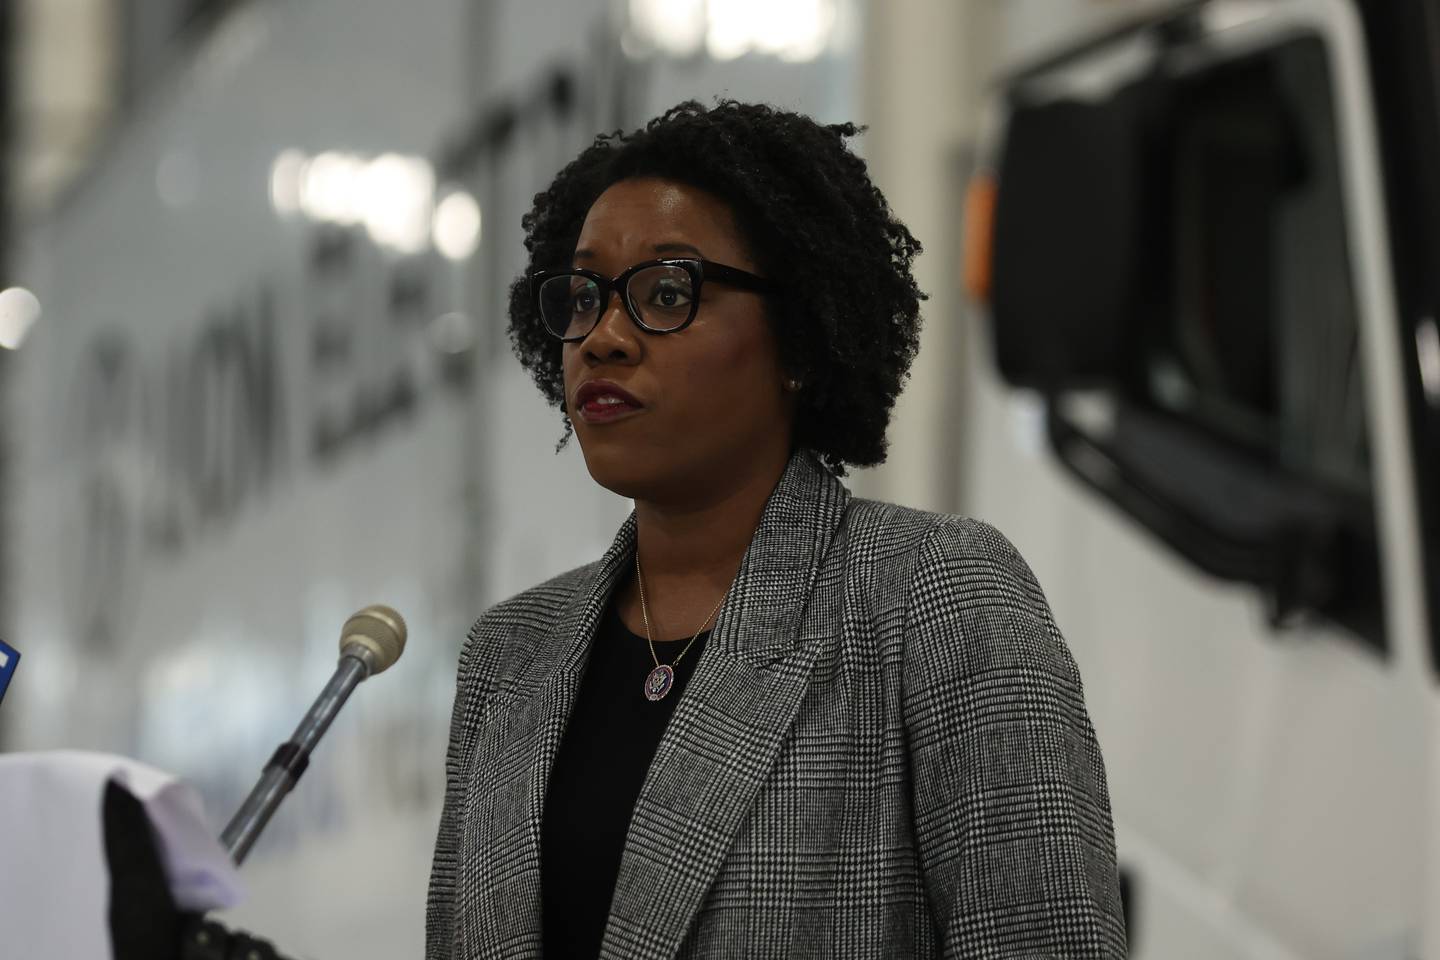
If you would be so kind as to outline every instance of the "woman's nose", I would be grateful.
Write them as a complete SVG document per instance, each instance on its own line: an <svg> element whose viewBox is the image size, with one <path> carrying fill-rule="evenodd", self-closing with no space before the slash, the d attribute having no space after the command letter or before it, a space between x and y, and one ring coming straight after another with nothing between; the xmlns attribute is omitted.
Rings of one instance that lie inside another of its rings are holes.
<svg viewBox="0 0 1440 960"><path fill-rule="evenodd" d="M633 362L638 359L640 351L640 331L629 316L620 293L616 292L611 297L605 309L583 342L586 356L596 362Z"/></svg>

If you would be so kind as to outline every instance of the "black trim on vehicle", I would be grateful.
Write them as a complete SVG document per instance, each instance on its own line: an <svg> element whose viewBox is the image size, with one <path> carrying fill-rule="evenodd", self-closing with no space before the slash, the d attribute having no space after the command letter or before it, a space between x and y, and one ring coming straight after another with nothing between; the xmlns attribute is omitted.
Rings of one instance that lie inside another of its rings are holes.
<svg viewBox="0 0 1440 960"><path fill-rule="evenodd" d="M1422 534L1423 568L1432 669L1440 673L1440 408L1427 398L1417 338L1421 324L1440 324L1440 3L1435 0L1363 0L1358 5L1364 27L1379 136L1406 393L1419 526Z"/></svg>

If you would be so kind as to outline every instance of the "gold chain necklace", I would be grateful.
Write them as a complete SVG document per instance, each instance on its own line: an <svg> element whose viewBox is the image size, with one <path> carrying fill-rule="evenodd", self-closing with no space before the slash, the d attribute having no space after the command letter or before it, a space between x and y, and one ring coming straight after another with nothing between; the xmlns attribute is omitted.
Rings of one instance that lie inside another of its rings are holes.
<svg viewBox="0 0 1440 960"><path fill-rule="evenodd" d="M672 664L662 664L655 650L648 613L643 577L641 570L637 546L635 557L637 579L642 609L642 617L645 625L647 641L655 666L647 675L644 686L644 695L651 701L658 701L664 698L674 685L675 675L674 668L689 651L724 601L724 593L694 635Z"/></svg>

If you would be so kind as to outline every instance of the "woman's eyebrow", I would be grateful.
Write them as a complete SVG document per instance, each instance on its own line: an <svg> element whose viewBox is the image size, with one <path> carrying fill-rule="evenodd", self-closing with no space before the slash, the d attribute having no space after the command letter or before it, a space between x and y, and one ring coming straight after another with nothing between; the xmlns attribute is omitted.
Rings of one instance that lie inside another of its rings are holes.
<svg viewBox="0 0 1440 960"><path fill-rule="evenodd" d="M704 253L697 247L688 243L675 241L652 244L651 251L658 255L671 254L688 254L704 260ZM592 261L597 258L596 252L588 248L577 248L573 255L573 262Z"/></svg>
<svg viewBox="0 0 1440 960"><path fill-rule="evenodd" d="M700 249L690 244L682 242L668 242L655 244L651 249L658 254L673 253L688 253L703 259L704 255Z"/></svg>

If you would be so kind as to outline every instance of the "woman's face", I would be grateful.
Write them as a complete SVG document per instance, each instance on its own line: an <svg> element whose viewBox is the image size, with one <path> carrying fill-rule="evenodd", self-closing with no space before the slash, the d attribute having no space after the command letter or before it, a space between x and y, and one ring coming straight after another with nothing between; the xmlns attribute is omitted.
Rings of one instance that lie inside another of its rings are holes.
<svg viewBox="0 0 1440 960"><path fill-rule="evenodd" d="M693 323L675 334L650 334L635 326L617 293L584 341L563 345L566 407L593 479L620 495L658 502L698 502L721 496L757 471L778 472L789 455L793 407L761 295L710 279L703 284ZM605 191L590 208L577 243L573 265L613 278L638 262L662 258L699 258L753 272L757 269L726 203L699 189L667 180L649 178L620 181ZM609 381L639 403L637 407L599 405L594 382ZM577 404L577 392L584 386L591 402Z"/></svg>

